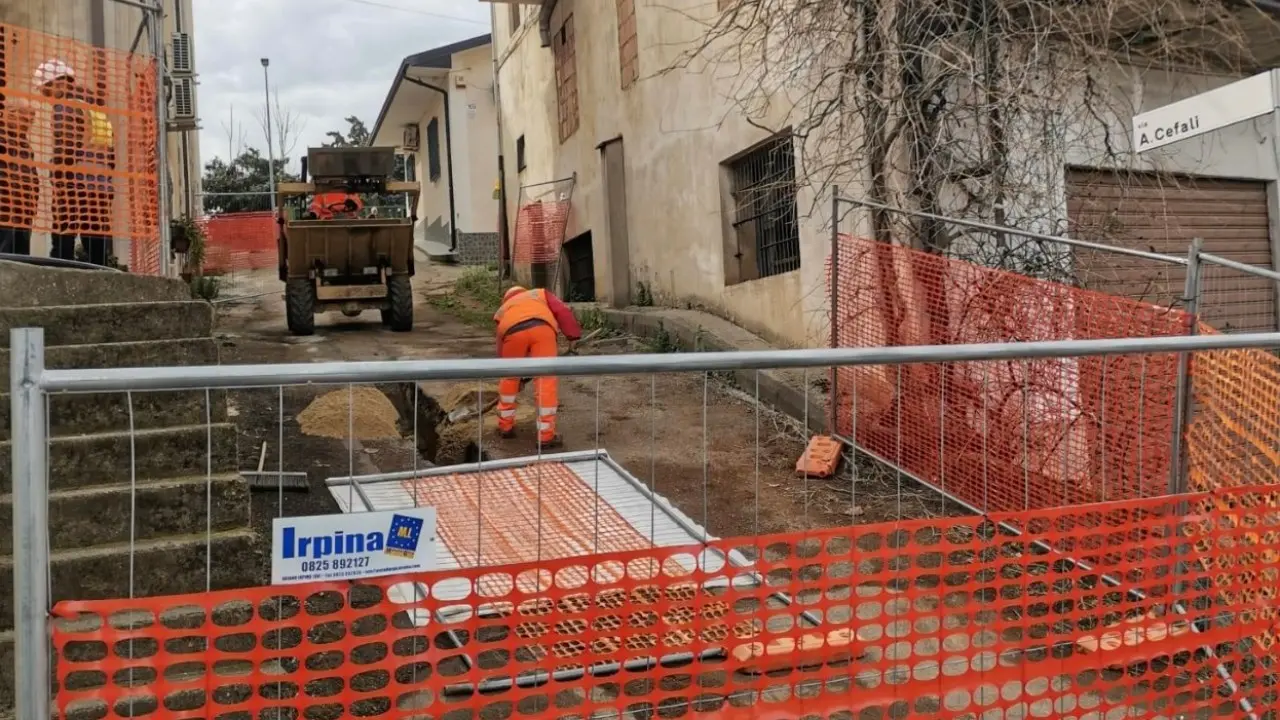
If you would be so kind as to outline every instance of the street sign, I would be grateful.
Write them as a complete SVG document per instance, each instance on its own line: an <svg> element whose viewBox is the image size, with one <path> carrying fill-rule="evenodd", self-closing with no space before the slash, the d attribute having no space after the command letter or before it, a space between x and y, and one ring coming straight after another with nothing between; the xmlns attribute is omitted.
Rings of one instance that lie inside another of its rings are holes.
<svg viewBox="0 0 1280 720"><path fill-rule="evenodd" d="M424 572L435 568L436 512L431 506L390 511L281 518L273 520L272 567L272 584L290 584L317 581L349 580L386 575Z"/></svg>
<svg viewBox="0 0 1280 720"><path fill-rule="evenodd" d="M1274 71L1269 71L1133 116L1134 148L1140 153L1216 130L1240 122L1272 113L1276 106L1271 75Z"/></svg>

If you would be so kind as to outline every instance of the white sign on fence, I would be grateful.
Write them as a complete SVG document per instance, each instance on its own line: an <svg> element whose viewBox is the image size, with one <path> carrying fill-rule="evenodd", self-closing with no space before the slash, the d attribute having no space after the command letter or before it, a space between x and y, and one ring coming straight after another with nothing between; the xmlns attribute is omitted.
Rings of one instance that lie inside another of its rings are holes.
<svg viewBox="0 0 1280 720"><path fill-rule="evenodd" d="M328 515L275 519L273 523L272 561L272 584L290 584L318 581L344 580L432 570L435 566L436 512L431 506L390 511Z"/></svg>
<svg viewBox="0 0 1280 720"><path fill-rule="evenodd" d="M1133 116L1133 134L1136 151L1142 152L1207 133L1227 126L1273 112L1276 106L1276 99L1273 94L1271 73L1276 71L1269 71Z"/></svg>

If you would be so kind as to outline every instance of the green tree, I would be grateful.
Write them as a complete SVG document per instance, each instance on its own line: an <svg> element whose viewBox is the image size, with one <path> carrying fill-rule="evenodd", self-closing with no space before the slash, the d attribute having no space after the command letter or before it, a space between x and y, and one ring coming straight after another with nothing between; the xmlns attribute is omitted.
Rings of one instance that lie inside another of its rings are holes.
<svg viewBox="0 0 1280 720"><path fill-rule="evenodd" d="M338 131L330 131L325 134L330 139L324 143L324 147L357 147L369 145L372 138L366 124L355 115L343 118L348 125L346 132Z"/></svg>
<svg viewBox="0 0 1280 720"><path fill-rule="evenodd" d="M221 158L214 158L205 165L203 174L204 210L207 214L270 210L270 182L269 161L256 148L246 148L239 156L229 163ZM280 158L275 161L275 175L277 182L296 181L299 177L287 171L288 158Z"/></svg>

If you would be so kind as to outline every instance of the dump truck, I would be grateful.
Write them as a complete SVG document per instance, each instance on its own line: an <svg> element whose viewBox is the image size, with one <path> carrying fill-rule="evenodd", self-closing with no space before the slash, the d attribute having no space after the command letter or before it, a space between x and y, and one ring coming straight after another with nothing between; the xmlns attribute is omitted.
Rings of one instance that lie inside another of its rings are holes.
<svg viewBox="0 0 1280 720"><path fill-rule="evenodd" d="M313 335L317 313L338 312L353 318L368 310L380 311L382 323L397 332L411 331L413 324L412 278L415 273L413 231L416 218L359 217L357 212L302 212L292 217L287 208L303 197L324 198L327 203L335 196L352 196L345 209L359 209L358 195L373 193L408 193L410 208L416 208L420 183L394 181L395 151L390 147L310 148L303 163L302 182L284 182L277 186L279 223L279 278L285 285L287 325L294 335Z"/></svg>

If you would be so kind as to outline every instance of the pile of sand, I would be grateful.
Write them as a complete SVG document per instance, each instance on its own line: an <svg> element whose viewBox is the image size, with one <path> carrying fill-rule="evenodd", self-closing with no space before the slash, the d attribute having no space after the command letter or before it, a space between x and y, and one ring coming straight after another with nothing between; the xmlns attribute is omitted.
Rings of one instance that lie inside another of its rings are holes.
<svg viewBox="0 0 1280 720"><path fill-rule="evenodd" d="M317 398L296 417L304 435L341 439L347 439L350 435L359 440L371 440L399 438L400 434L397 423L399 416L395 407L385 395L374 387L356 386L350 389L344 388L327 393Z"/></svg>
<svg viewBox="0 0 1280 720"><path fill-rule="evenodd" d="M471 380L453 385L440 402L441 407L447 414L463 407L473 410L483 407L498 397L498 385L494 383L478 383Z"/></svg>
<svg viewBox="0 0 1280 720"><path fill-rule="evenodd" d="M474 417L451 424L442 424L440 428L435 463L439 465L452 465L475 461L474 454L480 445L487 446L500 440L497 428L497 408L491 408L484 416L482 439L478 420ZM446 413L461 407L484 407L497 396L497 384L478 384L474 382L464 382L452 387L442 400L441 406ZM517 427L533 428L536 416L536 409L529 398L522 398L516 416Z"/></svg>

